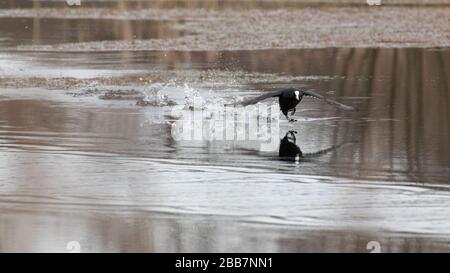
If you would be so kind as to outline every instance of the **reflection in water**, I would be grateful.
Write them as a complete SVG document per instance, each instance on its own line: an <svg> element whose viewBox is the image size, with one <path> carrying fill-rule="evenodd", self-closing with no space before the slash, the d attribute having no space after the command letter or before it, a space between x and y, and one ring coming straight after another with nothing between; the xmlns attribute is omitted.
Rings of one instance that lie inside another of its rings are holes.
<svg viewBox="0 0 450 273"><path fill-rule="evenodd" d="M295 115L300 120L295 124L280 122L281 139L279 155L290 160L311 155L320 155L297 166L277 158L259 156L266 151L255 152L254 144L213 141L177 142L171 134L171 106L137 107L135 100L97 100L99 95L72 97L59 90L40 90L34 85L29 89L0 88L0 99L0 251L64 251L67 241L78 240L86 251L364 251L368 240L379 240L386 251L409 251L448 250L450 204L449 89L450 51L419 49L372 49L334 48L315 50L278 50L219 52L145 52L69 53L62 52L32 53L7 52L1 56L0 76L13 71L10 59L20 59L29 71L59 71L66 68L68 62L79 71L102 70L143 70L142 77L152 73L155 67L175 76L173 80L199 90L201 96L230 99L236 96L256 96L261 89L268 90L304 84L322 94L338 97L340 101L359 106L356 113L342 112L323 103L305 99ZM64 42L95 39L102 33L101 39L127 39L136 35L158 36L158 30L167 26L157 24L155 32L143 22L98 22L92 26L88 20L47 24L57 29L48 30L46 19L8 21L0 18L0 38L15 36L6 25L16 22L21 26L33 24L33 34L25 32L15 40L1 40L10 43L53 43L50 33L67 28L82 29L87 26L93 31L68 32ZM167 95L182 105L183 88L175 84ZM216 69L197 77L194 71ZM296 139L302 140L302 150L296 145ZM78 90L78 85L63 87ZM104 78L92 79L94 85ZM327 152L339 147L339 153ZM68 76L79 76L71 70ZM340 146L348 141L356 144Z"/></svg>
<svg viewBox="0 0 450 273"><path fill-rule="evenodd" d="M0 105L0 176L4 182L1 187L0 206L3 213L0 229L10 231L8 236L1 238L3 250L62 251L59 247L74 239L80 241L85 251L336 251L365 251L364 242L378 239L388 251L405 251L446 250L449 227L447 218L449 214L448 167L435 159L436 151L417 156L426 158L428 181L399 170L413 164L399 145L387 154L368 154L364 147L382 150L389 137L381 128L388 122L376 115L372 116L350 116L320 102L308 101L297 115L302 118L297 124L280 123L281 134L294 128L298 131L296 139L309 140L302 143L303 156L359 138L358 144L341 146L338 153L322 153L313 160L304 160L298 169L290 163L246 152L233 144L216 141L176 142L171 136L168 120L172 107L138 107L121 100L98 101L88 97L75 98L54 91L32 90L3 90ZM393 153L395 157L395 169L383 168L383 162L367 165L367 157L389 158ZM360 138L365 129L374 132L374 138ZM217 215L196 218L192 214ZM193 230L209 230L200 236ZM9 238L30 238L26 242ZM349 137L342 127L352 131ZM227 244L231 237L236 244ZM405 122L402 116L397 122Z"/></svg>
<svg viewBox="0 0 450 273"><path fill-rule="evenodd" d="M83 42L99 41L118 40L149 39L156 38L161 39L177 37L183 34L169 27L170 24L161 21L143 20L83 19L66 19L44 18L0 18L0 37L3 37L0 41L0 46L7 47L22 45L38 45Z"/></svg>
<svg viewBox="0 0 450 273"><path fill-rule="evenodd" d="M297 139L296 138L297 131L292 130L287 132L283 139L280 140L279 151L279 156L281 160L291 161L296 162L309 158L318 157L326 154L338 148L344 144L335 145L329 148L310 153L303 153L300 148L296 143Z"/></svg>
<svg viewBox="0 0 450 273"><path fill-rule="evenodd" d="M292 130L288 132L287 132L284 138L280 141L279 152L279 157L282 159L292 161L298 161L302 156L303 158L303 154L299 147L296 143L296 139L295 135L297 132Z"/></svg>
<svg viewBox="0 0 450 273"><path fill-rule="evenodd" d="M251 252L368 252L367 242L377 239L380 243L382 252L423 252L450 251L448 241L427 237L412 238L404 236L393 236L381 239L376 232L366 231L359 232L352 230L345 231L319 230L305 230L275 225L265 225L249 222L239 222L229 218L208 217L189 215L160 215L156 214L151 217L145 213L136 212L125 215L113 215L106 213L82 213L75 211L34 214L11 212L3 212L0 218L0 228L7 236L0 235L1 242L0 252L35 252L45 250L49 252L67 252L66 245L71 239L79 241L82 252L223 252L228 251Z"/></svg>

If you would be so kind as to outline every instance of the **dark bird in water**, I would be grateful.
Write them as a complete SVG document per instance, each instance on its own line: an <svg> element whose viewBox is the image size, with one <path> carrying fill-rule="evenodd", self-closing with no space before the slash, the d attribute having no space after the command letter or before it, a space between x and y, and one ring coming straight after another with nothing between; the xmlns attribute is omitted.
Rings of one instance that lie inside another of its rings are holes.
<svg viewBox="0 0 450 273"><path fill-rule="evenodd" d="M305 162L311 160L309 159L317 158L336 150L346 144L356 143L356 141L343 142L324 149L313 152L307 153L302 152L301 148L297 144L297 139L296 137L297 131L291 130L290 129L280 141L279 146L277 159L282 161L297 162ZM245 151L249 154L256 155L260 155L260 151L255 149L250 149L240 148L241 151Z"/></svg>
<svg viewBox="0 0 450 273"><path fill-rule="evenodd" d="M281 90L278 91L268 92L260 96L250 99L244 101L240 103L244 106L255 104L263 100L274 97L278 97L280 109L289 121L296 121L295 119L289 118L288 114L290 113L291 117L295 114L297 105L305 96L319 99L336 106L341 109L346 110L355 110L355 108L351 106L345 105L336 101L326 98L323 96L312 91L299 88L289 88Z"/></svg>
<svg viewBox="0 0 450 273"><path fill-rule="evenodd" d="M280 140L279 153L279 157L284 160L291 161L295 161L300 159L303 155L302 151L296 143L296 139L295 134L298 132L294 131L290 131L288 132L287 132L284 138Z"/></svg>
<svg viewBox="0 0 450 273"><path fill-rule="evenodd" d="M344 143L337 145L332 146L332 147L315 152L311 153L303 153L300 148L296 143L296 137L297 131L292 130L287 132L284 138L280 140L279 151L279 158L284 161L288 161L297 162L302 159L318 157L322 155L326 154L341 147Z"/></svg>

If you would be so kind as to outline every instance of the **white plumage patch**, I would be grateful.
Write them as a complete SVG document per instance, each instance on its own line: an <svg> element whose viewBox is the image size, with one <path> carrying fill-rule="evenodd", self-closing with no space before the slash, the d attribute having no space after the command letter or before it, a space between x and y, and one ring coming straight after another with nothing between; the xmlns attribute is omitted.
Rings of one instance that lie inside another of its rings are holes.
<svg viewBox="0 0 450 273"><path fill-rule="evenodd" d="M300 92L298 90L294 91L297 101L298 99L299 101L299 96Z"/></svg>

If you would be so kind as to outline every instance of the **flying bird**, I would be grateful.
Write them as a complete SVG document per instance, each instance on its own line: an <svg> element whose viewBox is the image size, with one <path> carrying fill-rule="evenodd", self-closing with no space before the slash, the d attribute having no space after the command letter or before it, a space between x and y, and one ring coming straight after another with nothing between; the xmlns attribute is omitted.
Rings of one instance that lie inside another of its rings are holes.
<svg viewBox="0 0 450 273"><path fill-rule="evenodd" d="M263 100L274 97L278 97L279 105L281 111L289 121L296 121L295 119L289 118L288 114L290 113L292 118L296 111L296 107L301 100L305 97L311 97L319 99L324 101L329 104L334 105L339 108L344 110L348 110L352 111L357 109L351 106L345 105L336 101L326 98L323 96L312 91L299 88L288 88L278 91L268 92L260 96L240 102L241 105L245 106L258 103Z"/></svg>

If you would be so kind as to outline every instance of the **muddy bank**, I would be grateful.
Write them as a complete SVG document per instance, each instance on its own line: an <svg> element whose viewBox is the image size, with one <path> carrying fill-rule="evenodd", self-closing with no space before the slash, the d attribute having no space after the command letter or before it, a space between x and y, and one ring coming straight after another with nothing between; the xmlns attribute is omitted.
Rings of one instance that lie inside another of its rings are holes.
<svg viewBox="0 0 450 273"><path fill-rule="evenodd" d="M16 50L61 51L103 51L170 50L186 51L205 50L242 50L337 47L443 47L450 46L450 25L447 20L450 16L450 7L445 5L441 6L387 6L378 7L364 6L334 6L304 7L293 9L262 10L258 9L238 10L227 9L221 10L197 9L133 9L82 8L76 9L64 8L8 9L0 11L0 17L37 18L86 18L126 20L157 20L171 22L170 27L185 34L172 38L138 39L65 43L46 45L20 45L9 49Z"/></svg>

